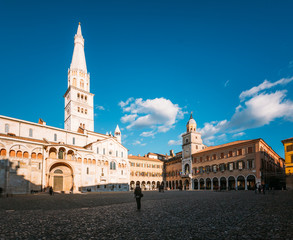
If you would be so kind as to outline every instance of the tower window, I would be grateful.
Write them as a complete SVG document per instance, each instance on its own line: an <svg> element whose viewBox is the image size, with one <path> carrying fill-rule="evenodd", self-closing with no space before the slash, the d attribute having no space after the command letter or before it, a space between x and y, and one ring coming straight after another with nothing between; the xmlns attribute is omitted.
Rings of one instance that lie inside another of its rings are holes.
<svg viewBox="0 0 293 240"><path fill-rule="evenodd" d="M80 112L80 107L78 107L78 112Z"/></svg>
<svg viewBox="0 0 293 240"><path fill-rule="evenodd" d="M5 124L5 133L8 133L9 131L9 124Z"/></svg>
<svg viewBox="0 0 293 240"><path fill-rule="evenodd" d="M188 143L188 139L186 139L186 143Z"/></svg>
<svg viewBox="0 0 293 240"><path fill-rule="evenodd" d="M81 113L83 113L83 108L81 108Z"/></svg>
<svg viewBox="0 0 293 240"><path fill-rule="evenodd" d="M78 92L77 94L77 98L79 99L80 98L80 94Z"/></svg>
<svg viewBox="0 0 293 240"><path fill-rule="evenodd" d="M85 114L87 114L87 109L85 109Z"/></svg>
<svg viewBox="0 0 293 240"><path fill-rule="evenodd" d="M105 156L105 148L103 148L103 153Z"/></svg>
<svg viewBox="0 0 293 240"><path fill-rule="evenodd" d="M84 89L84 82L81 78L80 83L80 88L83 89Z"/></svg>
<svg viewBox="0 0 293 240"><path fill-rule="evenodd" d="M82 93L81 95L81 99L83 100L83 96L84 97Z"/></svg>
<svg viewBox="0 0 293 240"><path fill-rule="evenodd" d="M73 78L73 86L76 87L76 78Z"/></svg>
<svg viewBox="0 0 293 240"><path fill-rule="evenodd" d="M57 141L57 134L54 134L54 141Z"/></svg>
<svg viewBox="0 0 293 240"><path fill-rule="evenodd" d="M74 146L75 144L75 137L73 137L72 142Z"/></svg>
<svg viewBox="0 0 293 240"><path fill-rule="evenodd" d="M116 151L116 157L118 157L118 151Z"/></svg>
<svg viewBox="0 0 293 240"><path fill-rule="evenodd" d="M33 137L33 129L29 129L29 137Z"/></svg>
<svg viewBox="0 0 293 240"><path fill-rule="evenodd" d="M99 154L99 148L97 146L97 154Z"/></svg>
<svg viewBox="0 0 293 240"><path fill-rule="evenodd" d="M123 157L123 152L121 152L121 157Z"/></svg>
<svg viewBox="0 0 293 240"><path fill-rule="evenodd" d="M83 128L85 129L85 124L83 124Z"/></svg>
<svg viewBox="0 0 293 240"><path fill-rule="evenodd" d="M87 101L87 96L85 96L85 101Z"/></svg>

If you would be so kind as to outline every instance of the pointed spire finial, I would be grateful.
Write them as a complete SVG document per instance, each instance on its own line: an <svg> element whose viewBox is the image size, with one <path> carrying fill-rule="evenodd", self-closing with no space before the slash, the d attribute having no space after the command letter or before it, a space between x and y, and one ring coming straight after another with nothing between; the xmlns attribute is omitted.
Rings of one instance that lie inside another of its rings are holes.
<svg viewBox="0 0 293 240"><path fill-rule="evenodd" d="M81 25L80 21L79 24L80 25Z"/></svg>
<svg viewBox="0 0 293 240"><path fill-rule="evenodd" d="M190 119L193 119L193 115L192 117L193 111L191 111Z"/></svg>

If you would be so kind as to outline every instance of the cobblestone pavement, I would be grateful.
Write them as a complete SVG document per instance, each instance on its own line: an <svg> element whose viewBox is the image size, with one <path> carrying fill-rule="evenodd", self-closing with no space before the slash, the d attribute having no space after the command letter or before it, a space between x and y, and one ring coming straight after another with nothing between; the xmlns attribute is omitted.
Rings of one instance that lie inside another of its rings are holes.
<svg viewBox="0 0 293 240"><path fill-rule="evenodd" d="M0 239L289 239L293 239L293 192L287 191L277 191L266 195L256 194L251 191L227 192L165 191L165 193L153 192L144 192L141 211L137 211L133 193L97 193L66 195L58 195L50 196L46 194L21 196L15 196L7 198L0 198Z"/></svg>

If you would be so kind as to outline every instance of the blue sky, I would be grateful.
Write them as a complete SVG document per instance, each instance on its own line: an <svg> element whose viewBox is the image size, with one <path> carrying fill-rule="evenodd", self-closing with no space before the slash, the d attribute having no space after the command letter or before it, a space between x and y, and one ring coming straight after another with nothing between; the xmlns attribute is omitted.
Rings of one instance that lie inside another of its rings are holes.
<svg viewBox="0 0 293 240"><path fill-rule="evenodd" d="M88 70L91 76L91 92L95 94L95 131L100 133L113 132L117 123L122 130L123 142L132 154L144 154L148 152L168 153L170 149L180 151L180 134L184 132L191 110L206 145L216 145L236 140L262 138L283 158L284 152L281 140L292 137L293 131L293 28L292 1L114 1L2 1L0 3L1 35L0 41L1 99L1 109L0 114L35 122L42 117L49 125L64 128L64 102L63 95L67 88L67 70L70 66L73 49L73 39L80 21L85 42L85 52Z"/></svg>

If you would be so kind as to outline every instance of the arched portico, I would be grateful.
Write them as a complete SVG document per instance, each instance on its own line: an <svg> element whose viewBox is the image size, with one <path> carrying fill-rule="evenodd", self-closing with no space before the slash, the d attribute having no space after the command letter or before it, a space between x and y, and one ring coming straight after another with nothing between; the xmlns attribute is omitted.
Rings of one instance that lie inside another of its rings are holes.
<svg viewBox="0 0 293 240"><path fill-rule="evenodd" d="M199 182L200 182L200 190L204 190L205 188L205 183L203 178L201 178Z"/></svg>
<svg viewBox="0 0 293 240"><path fill-rule="evenodd" d="M245 185L246 187L245 181L245 177L241 175L242 176L238 176L237 179L237 190L245 190Z"/></svg>
<svg viewBox="0 0 293 240"><path fill-rule="evenodd" d="M198 190L199 188L199 183L197 179L194 179L194 190Z"/></svg>
<svg viewBox="0 0 293 240"><path fill-rule="evenodd" d="M212 183L212 190L213 190L217 191L219 188L219 183L218 178L214 177Z"/></svg>
<svg viewBox="0 0 293 240"><path fill-rule="evenodd" d="M227 190L227 181L225 177L221 177L220 180L220 190Z"/></svg>
<svg viewBox="0 0 293 240"><path fill-rule="evenodd" d="M235 185L236 187L235 181L235 177L231 176L228 178L228 190L235 190Z"/></svg>
<svg viewBox="0 0 293 240"><path fill-rule="evenodd" d="M208 178L206 180L206 190L211 190L211 180L212 179Z"/></svg>
<svg viewBox="0 0 293 240"><path fill-rule="evenodd" d="M248 175L246 179L247 184L246 185L246 190L254 190L256 185L256 179L254 175Z"/></svg>

